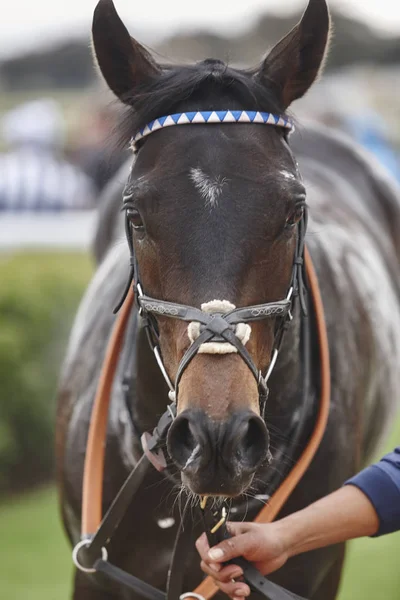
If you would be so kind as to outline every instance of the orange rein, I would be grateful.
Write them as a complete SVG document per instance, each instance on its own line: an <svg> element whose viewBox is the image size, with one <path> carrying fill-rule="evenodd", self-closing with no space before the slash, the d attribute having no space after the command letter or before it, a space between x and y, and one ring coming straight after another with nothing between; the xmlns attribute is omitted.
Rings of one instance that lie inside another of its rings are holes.
<svg viewBox="0 0 400 600"><path fill-rule="evenodd" d="M82 538L93 535L101 523L102 517L102 494L106 435L109 403L110 402L112 385L123 344L123 337L134 299L133 290L131 289L117 319L110 338L103 364L99 383L92 411L87 446L84 469L82 512ZM318 417L311 438L299 459L283 482L257 516L255 521L261 523L271 522L277 515L309 466L323 438L328 418L330 402L330 371L329 350L324 311L316 273L307 248L305 248L305 265L314 307L318 332L321 370L321 393ZM211 577L206 577L194 592L209 600L217 593L218 589ZM191 599L190 595L186 595L187 600ZM193 596L193 600L199 597Z"/></svg>
<svg viewBox="0 0 400 600"><path fill-rule="evenodd" d="M90 536L96 532L102 520L102 509L103 479L108 412L111 395L112 386L119 358L123 345L125 331L134 299L132 286L117 318L109 341L104 359L99 382L92 410L84 466L82 508L82 518L81 529L82 539Z"/></svg>

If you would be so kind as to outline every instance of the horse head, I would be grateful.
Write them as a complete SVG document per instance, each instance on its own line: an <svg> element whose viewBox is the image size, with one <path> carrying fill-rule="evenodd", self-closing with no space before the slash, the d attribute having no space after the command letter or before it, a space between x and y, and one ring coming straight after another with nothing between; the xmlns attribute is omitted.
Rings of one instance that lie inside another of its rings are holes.
<svg viewBox="0 0 400 600"><path fill-rule="evenodd" d="M237 308L276 302L286 299L291 283L301 220L305 209L305 189L289 146L286 127L265 127L249 121L234 126L223 122L209 126L205 123L182 127L162 127L137 141L134 160L127 186L128 235L133 246L143 289L148 297L199 309L204 313L223 316ZM149 123L166 115L207 111L260 111L286 119L285 112L291 103L306 92L317 76L324 59L329 33L329 15L325 0L311 0L300 22L273 48L259 67L251 70L235 69L218 60L207 59L194 65L168 66L158 64L136 40L132 39L116 12L112 0L100 0L95 11L93 25L93 46L99 68L109 87L128 108L124 128L128 140ZM236 347L222 336L202 344L179 378L176 417L168 433L168 449L171 457L182 473L182 480L194 493L233 496L240 494L249 486L257 468L268 460L269 441L268 426L260 410L260 387L252 370ZM164 365L171 381L175 381L182 358L203 331L201 322L170 318L160 310L152 318L156 327ZM271 364L280 317L271 317L237 324L230 328L259 372L266 373Z"/></svg>

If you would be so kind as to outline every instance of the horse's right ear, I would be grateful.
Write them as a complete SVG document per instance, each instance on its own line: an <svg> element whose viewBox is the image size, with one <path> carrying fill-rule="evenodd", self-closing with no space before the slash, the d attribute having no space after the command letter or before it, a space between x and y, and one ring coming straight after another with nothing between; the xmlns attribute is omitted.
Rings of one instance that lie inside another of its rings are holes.
<svg viewBox="0 0 400 600"><path fill-rule="evenodd" d="M284 110L295 100L303 96L315 80L324 62L329 39L330 25L330 18L326 0L309 0L308 5L300 21L270 52L256 76L259 80L275 87Z"/></svg>
<svg viewBox="0 0 400 600"><path fill-rule="evenodd" d="M141 46L137 41L130 37L129 33L116 11L112 0L100 0L95 8L92 27L92 37L95 56L100 70L108 86L121 101L128 103L134 98L135 89L153 80L162 71L146 49Z"/></svg>

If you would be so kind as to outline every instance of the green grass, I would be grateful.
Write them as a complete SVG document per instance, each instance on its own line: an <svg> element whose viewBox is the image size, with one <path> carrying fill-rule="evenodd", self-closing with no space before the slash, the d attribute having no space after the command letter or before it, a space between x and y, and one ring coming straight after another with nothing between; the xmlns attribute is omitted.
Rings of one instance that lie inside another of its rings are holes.
<svg viewBox="0 0 400 600"><path fill-rule="evenodd" d="M2 283L0 290L0 486L8 481L4 478L8 472L15 474L18 470L18 480L27 483L27 478L37 482L38 463L42 468L43 456L52 458L54 446L52 432L54 425L54 403L60 364L75 311L93 270L92 260L86 252L31 252L4 253L0 254L0 276ZM0 500L0 600L67 600L70 596L71 567L70 554L61 526L57 508L55 491L52 487ZM53 471L51 458L48 467L49 474ZM25 422L20 421L25 413Z"/></svg>
<svg viewBox="0 0 400 600"><path fill-rule="evenodd" d="M27 487L49 479L53 471L53 431L55 419L55 399L60 369L75 312L93 270L89 253L77 252L34 252L0 253L0 471L0 494L10 489L21 489L21 482Z"/></svg>
<svg viewBox="0 0 400 600"><path fill-rule="evenodd" d="M339 600L398 600L400 596L400 532L374 539L364 538L350 542L347 549L347 556ZM398 421L385 447L385 451L389 452L396 446L400 444L400 421Z"/></svg>
<svg viewBox="0 0 400 600"><path fill-rule="evenodd" d="M72 569L70 559L70 551L63 533L57 507L56 494L52 488L29 493L2 503L0 507L0 599L5 600L67 600L70 596Z"/></svg>

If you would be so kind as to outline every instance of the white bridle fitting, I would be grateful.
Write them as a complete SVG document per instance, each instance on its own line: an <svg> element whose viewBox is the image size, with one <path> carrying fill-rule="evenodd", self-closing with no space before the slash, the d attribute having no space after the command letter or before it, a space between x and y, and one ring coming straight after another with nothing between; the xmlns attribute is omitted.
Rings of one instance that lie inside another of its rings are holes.
<svg viewBox="0 0 400 600"><path fill-rule="evenodd" d="M202 344L199 348L198 353L209 354L226 354L237 353L237 348L228 342L209 342ZM208 313L229 313L237 307L227 300L216 300L201 304L201 311ZM242 343L244 346L249 341L251 334L251 326L245 323L237 323L235 330L235 335ZM190 342L192 343L199 337L201 330L201 324L197 321L193 321L189 323L187 330Z"/></svg>

